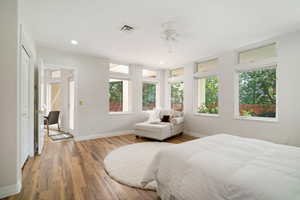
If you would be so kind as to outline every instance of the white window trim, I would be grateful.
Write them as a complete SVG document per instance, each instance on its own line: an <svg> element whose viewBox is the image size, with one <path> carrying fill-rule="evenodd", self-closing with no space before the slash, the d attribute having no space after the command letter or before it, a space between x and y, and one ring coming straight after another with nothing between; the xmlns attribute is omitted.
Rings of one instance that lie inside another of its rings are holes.
<svg viewBox="0 0 300 200"><path fill-rule="evenodd" d="M250 50L257 49L261 47L267 46L273 44L275 44L277 47L279 43L280 42L273 38L271 39L270 39L254 43L235 49L234 51L237 56L236 57L236 62L237 60L236 64L238 64L239 58L239 53L242 53Z"/></svg>
<svg viewBox="0 0 300 200"><path fill-rule="evenodd" d="M168 77L168 83L175 83L180 82L184 82L184 76L182 75L183 76L172 77Z"/></svg>
<svg viewBox="0 0 300 200"><path fill-rule="evenodd" d="M154 82L159 82L160 78L161 78L161 74L159 70L149 68L145 67L143 67L142 70L142 77L143 81ZM156 73L156 77L154 78L144 77L143 74L143 70L155 71Z"/></svg>
<svg viewBox="0 0 300 200"><path fill-rule="evenodd" d="M132 74L132 68L129 63L123 63L116 61L110 61L109 64L109 74L115 77L131 78ZM123 73L110 71L110 64L114 64L128 66L128 73Z"/></svg>
<svg viewBox="0 0 300 200"><path fill-rule="evenodd" d="M267 47L266 46L274 44L277 48L278 45L278 41L276 41L272 39L271 40L267 40L262 42L256 43L246 46L243 47L236 50L235 51L236 55L235 60L237 65L240 64L240 55L238 54L242 53L252 50L258 49L263 47ZM243 63L246 64L252 64L250 63ZM278 57L278 54L277 53L277 57L273 57L276 58ZM269 59L265 59L263 60L267 60Z"/></svg>
<svg viewBox="0 0 300 200"><path fill-rule="evenodd" d="M194 115L197 116L210 117L220 117L220 114L214 114L206 113L202 113L194 112Z"/></svg>
<svg viewBox="0 0 300 200"><path fill-rule="evenodd" d="M218 84L220 79L219 72L218 74L217 70L213 70L215 71L207 72L198 72L194 74L194 82L193 95L194 93L193 100L193 111L194 115L198 116L213 117L219 117L220 115L220 109L218 109L218 114L204 113L199 113L198 110L198 85L197 83L198 79L213 77L216 77L218 80ZM220 108L219 104L220 96L219 87L219 83L218 85L218 108Z"/></svg>
<svg viewBox="0 0 300 200"><path fill-rule="evenodd" d="M279 103L278 105L279 99L279 75L278 70L279 72L279 67L278 58L276 57L277 58L272 58L266 59L262 61L249 63L242 64L238 64L235 66L234 75L234 119L239 120L249 120L253 121L272 122L278 122L279 120ZM261 69L269 69L267 68L272 69L270 68L275 68L276 70L276 116L275 118L263 117L258 117L240 116L239 109L239 73L242 72L253 71Z"/></svg>
<svg viewBox="0 0 300 200"><path fill-rule="evenodd" d="M197 71L198 69L198 64L204 63L207 62L214 60L217 60L217 63L219 63L219 58L214 56L212 57L206 57L205 59L201 59L201 60L195 62L194 65L194 72L193 70L194 75L197 74L205 73L209 72L218 71L218 66L220 65L217 65L216 69L214 69L210 71L203 72L199 72Z"/></svg>
<svg viewBox="0 0 300 200"><path fill-rule="evenodd" d="M146 112L151 111L155 109L160 108L160 84L159 80L154 80L144 79L142 82L142 87L143 89L143 85L144 83L155 84L156 86L156 93L155 108L151 110L143 110L143 90L142 88L142 93L141 97L142 99L141 104L142 112Z"/></svg>
<svg viewBox="0 0 300 200"><path fill-rule="evenodd" d="M218 89L218 114L203 113L199 113L198 110L198 89L197 80L199 79L211 77L217 77L219 83L220 78L219 73L219 58L216 56L211 56L200 60L194 63L194 67L193 72L194 72L193 76L194 80L193 87L193 112L195 116L214 117L219 117L220 115L220 110L219 101L220 97L219 86ZM198 72L197 70L198 64L210 61L216 59L218 64L217 65L216 69L214 69L210 71L202 72Z"/></svg>
<svg viewBox="0 0 300 200"><path fill-rule="evenodd" d="M169 82L180 82L182 79L182 82L184 78L185 68L183 67L178 67L176 68L172 68L167 70L167 77ZM178 69L181 69L179 68L183 68L183 75L175 76L170 76L170 71Z"/></svg>
<svg viewBox="0 0 300 200"><path fill-rule="evenodd" d="M194 74L194 78L197 79L205 78L215 76L219 77L219 74L217 70L212 70L214 71L206 72L198 72Z"/></svg>
<svg viewBox="0 0 300 200"><path fill-rule="evenodd" d="M129 85L128 90L128 107L128 111L120 112L110 112L109 108L108 110L108 114L111 115L121 115L132 114L132 100L133 102L132 96L132 67L131 69L130 65L125 65L128 66L129 72L130 73L126 74L114 72L109 71L109 79L128 80L131 85ZM108 101L108 106L110 106L110 101L109 103ZM109 86L108 88L108 95L109 93ZM108 83L109 85L109 81L108 79ZM107 100L109 101L109 99Z"/></svg>
<svg viewBox="0 0 300 200"><path fill-rule="evenodd" d="M127 112L109 112L109 115L130 115L134 113L130 111L125 111Z"/></svg>

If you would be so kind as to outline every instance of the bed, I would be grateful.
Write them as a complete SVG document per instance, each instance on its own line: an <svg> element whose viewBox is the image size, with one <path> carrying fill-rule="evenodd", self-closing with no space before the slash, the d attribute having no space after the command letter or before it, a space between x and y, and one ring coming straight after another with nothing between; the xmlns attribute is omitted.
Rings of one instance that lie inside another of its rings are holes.
<svg viewBox="0 0 300 200"><path fill-rule="evenodd" d="M157 192L162 200L300 200L300 148L290 146L274 144L269 142L253 139L249 139L223 134L219 134L168 147L162 150L155 156L142 181L142 185L146 185L153 181L157 181Z"/></svg>

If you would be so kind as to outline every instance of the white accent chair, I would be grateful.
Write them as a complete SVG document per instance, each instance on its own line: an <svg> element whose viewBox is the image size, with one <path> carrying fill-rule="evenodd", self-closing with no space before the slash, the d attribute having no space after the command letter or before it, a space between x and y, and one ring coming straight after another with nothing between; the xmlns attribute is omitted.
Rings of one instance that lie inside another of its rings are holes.
<svg viewBox="0 0 300 200"><path fill-rule="evenodd" d="M149 116L148 121L147 121L140 123L135 124L134 129L134 134L137 136L149 138L159 140L161 141L173 136L177 135L183 132L184 128L184 123L183 116L182 112L180 112L169 110L156 110L149 112ZM169 115L173 117L170 122L161 122L161 118L165 115Z"/></svg>

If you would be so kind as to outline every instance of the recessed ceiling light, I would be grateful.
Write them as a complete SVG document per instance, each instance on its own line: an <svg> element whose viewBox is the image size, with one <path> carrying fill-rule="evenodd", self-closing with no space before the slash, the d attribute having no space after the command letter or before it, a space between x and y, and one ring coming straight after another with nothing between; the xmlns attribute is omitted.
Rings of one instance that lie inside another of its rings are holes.
<svg viewBox="0 0 300 200"><path fill-rule="evenodd" d="M165 63L162 61L159 62L160 66L161 65Z"/></svg>
<svg viewBox="0 0 300 200"><path fill-rule="evenodd" d="M71 44L76 45L78 45L78 41L74 40L71 40Z"/></svg>

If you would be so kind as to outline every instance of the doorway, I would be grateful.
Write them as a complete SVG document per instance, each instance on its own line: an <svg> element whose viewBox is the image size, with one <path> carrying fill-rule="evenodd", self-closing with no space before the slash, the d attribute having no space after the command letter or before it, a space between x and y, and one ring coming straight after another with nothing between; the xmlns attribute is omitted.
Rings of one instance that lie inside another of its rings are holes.
<svg viewBox="0 0 300 200"><path fill-rule="evenodd" d="M75 87L74 70L61 67L46 67L44 72L45 76L44 80L45 90L46 92L43 94L46 96L41 98L45 100L45 105L46 109L45 116L48 116L48 118L55 112L59 112L58 116L59 116L57 123L52 124L46 123L47 132L51 139L54 141L71 138L73 135L75 123Z"/></svg>

